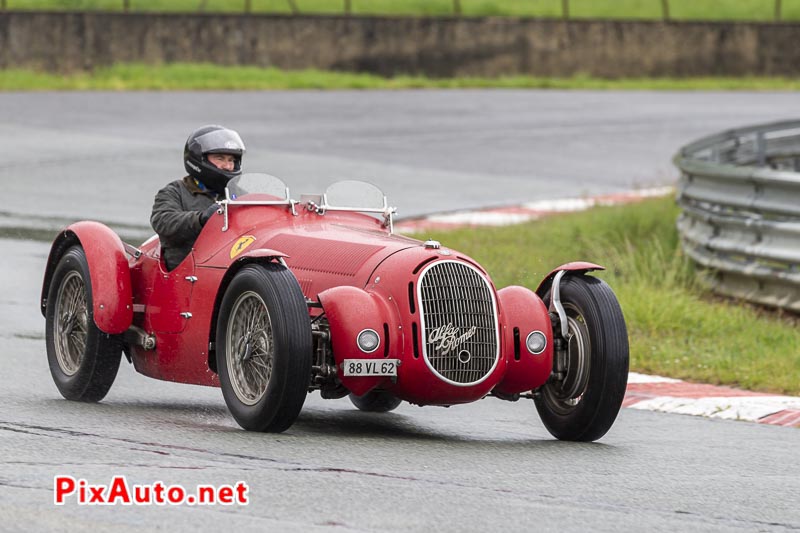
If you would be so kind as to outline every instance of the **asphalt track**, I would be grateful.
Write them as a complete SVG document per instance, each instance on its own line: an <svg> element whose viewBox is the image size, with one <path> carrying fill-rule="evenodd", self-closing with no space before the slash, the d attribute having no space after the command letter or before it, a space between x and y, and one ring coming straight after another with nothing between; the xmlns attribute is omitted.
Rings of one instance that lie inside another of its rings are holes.
<svg viewBox="0 0 800 533"><path fill-rule="evenodd" d="M88 218L146 226L154 194L163 184L184 174L181 161L183 142L191 130L205 123L221 123L240 131L248 147L245 164L248 171L268 172L283 178L294 193L318 192L337 179L367 178L385 190L401 217L455 209L515 204L525 201L601 194L672 183L676 175L670 159L679 146L697 137L731 127L800 115L800 97L791 93L684 93L467 90L463 91L168 93L98 93L0 94L0 137L2 141L0 172L5 198L21 198L0 208L0 213L40 217Z"/></svg>
<svg viewBox="0 0 800 533"><path fill-rule="evenodd" d="M459 531L513 530L800 531L800 433L798 429L625 410L607 436L595 444L561 443L550 438L529 402L508 403L493 399L448 409L403 406L387 416L359 413L345 400L325 401L312 394L297 423L281 436L241 432L227 413L219 390L159 382L136 374L125 363L106 401L90 406L62 401L48 373L43 338L44 322L36 305L48 243L33 239L70 220L96 217L133 234L145 233L152 195L162 184L180 174L180 145L190 129L203 122L222 122L240 130L249 147L247 167L281 175L297 193L317 190L336 178L368 177L385 189L404 216L461 208L605 193L671 183L675 176L668 159L681 143L727 127L798 116L800 97L792 94L624 93L509 91L397 92L0 94L0 181L5 192L0 214L0 280L0 334L3 380L0 394L0 531L41 530L187 531L218 529L272 531ZM53 477L63 473L100 485L121 474L132 483L199 484L248 483L249 506L154 506L148 507L53 505Z"/></svg>

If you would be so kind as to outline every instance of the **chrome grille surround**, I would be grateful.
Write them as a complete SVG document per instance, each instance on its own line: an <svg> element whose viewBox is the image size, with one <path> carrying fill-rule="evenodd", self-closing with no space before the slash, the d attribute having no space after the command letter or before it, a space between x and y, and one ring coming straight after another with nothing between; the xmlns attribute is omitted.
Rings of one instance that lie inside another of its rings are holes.
<svg viewBox="0 0 800 533"><path fill-rule="evenodd" d="M459 386L471 386L482 382L489 376L498 364L500 351L496 296L492 286L480 271L466 263L454 260L434 261L424 268L417 283L417 298L419 303L422 351L426 364L442 381Z"/></svg>

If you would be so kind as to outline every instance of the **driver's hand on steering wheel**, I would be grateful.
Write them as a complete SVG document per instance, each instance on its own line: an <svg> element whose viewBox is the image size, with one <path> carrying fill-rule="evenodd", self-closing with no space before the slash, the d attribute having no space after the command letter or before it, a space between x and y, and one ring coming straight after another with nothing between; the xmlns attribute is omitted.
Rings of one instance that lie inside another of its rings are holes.
<svg viewBox="0 0 800 533"><path fill-rule="evenodd" d="M220 210L221 206L216 203L214 203L201 213L199 219L201 226L204 226L209 219L216 213Z"/></svg>

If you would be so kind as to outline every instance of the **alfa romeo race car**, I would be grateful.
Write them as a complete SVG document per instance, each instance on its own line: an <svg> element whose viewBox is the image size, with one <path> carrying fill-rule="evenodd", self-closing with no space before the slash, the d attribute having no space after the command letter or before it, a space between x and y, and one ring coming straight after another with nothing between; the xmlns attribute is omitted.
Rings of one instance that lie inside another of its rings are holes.
<svg viewBox="0 0 800 533"><path fill-rule="evenodd" d="M74 223L58 234L49 253L41 297L41 310L46 319L46 345L51 374L60 393L69 400L97 402L108 393L124 355L139 373L161 380L221 387L228 409L241 427L254 431L282 432L290 427L299 415L308 392L317 391L328 400L348 396L359 410L389 412L404 401L420 405L452 406L492 396L505 400L533 399L544 425L557 439L587 441L600 439L614 423L625 393L629 359L626 326L619 304L606 282L587 274L603 267L583 261L561 265L546 276L535 291L515 285L497 290L487 272L474 259L431 240L423 242L394 233L393 210L380 189L360 181L339 181L322 194L292 199L284 182L267 174L245 174L231 181L215 215L206 223L189 256L171 272L166 269L156 235L137 247L124 242L107 226L90 220Z"/></svg>

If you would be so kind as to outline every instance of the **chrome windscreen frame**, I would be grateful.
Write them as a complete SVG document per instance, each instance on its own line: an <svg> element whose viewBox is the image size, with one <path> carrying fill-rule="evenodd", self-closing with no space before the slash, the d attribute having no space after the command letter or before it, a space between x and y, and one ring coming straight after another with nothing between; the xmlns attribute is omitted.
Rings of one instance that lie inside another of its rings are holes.
<svg viewBox="0 0 800 533"><path fill-rule="evenodd" d="M230 205L241 205L276 206L284 205L288 206L294 216L298 215L295 207L299 202L290 198L289 187L286 187L284 198L276 200L239 200L230 198L230 190L226 188L225 192L226 196L225 200L219 201L224 217L224 224L222 229L223 233L229 229L229 218L228 209Z"/></svg>
<svg viewBox="0 0 800 533"><path fill-rule="evenodd" d="M338 207L330 205L327 198L327 194L320 195L302 195L300 203L306 204L306 210L315 212L319 215L324 215L328 212L355 212L380 214L383 218L383 227L388 229L389 234L393 234L393 216L397 213L397 208L388 206L387 196L383 195L381 207Z"/></svg>

